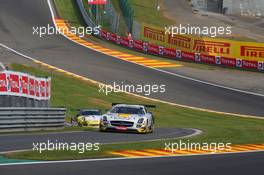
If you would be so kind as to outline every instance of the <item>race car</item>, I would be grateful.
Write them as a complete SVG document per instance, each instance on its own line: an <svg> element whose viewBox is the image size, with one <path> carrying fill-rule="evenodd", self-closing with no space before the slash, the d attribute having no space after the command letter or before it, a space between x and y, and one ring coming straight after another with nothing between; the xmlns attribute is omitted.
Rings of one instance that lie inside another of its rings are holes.
<svg viewBox="0 0 264 175"><path fill-rule="evenodd" d="M120 104L112 104L112 109L102 116L100 122L100 131L127 131L125 132L133 131L139 133L149 133L153 132L154 128L154 119L153 114L147 111L147 107L156 107L152 105L142 105Z"/></svg>
<svg viewBox="0 0 264 175"><path fill-rule="evenodd" d="M99 127L101 116L101 112L100 110L92 109L82 109L77 115L77 122L79 126L84 126L96 128L100 128Z"/></svg>

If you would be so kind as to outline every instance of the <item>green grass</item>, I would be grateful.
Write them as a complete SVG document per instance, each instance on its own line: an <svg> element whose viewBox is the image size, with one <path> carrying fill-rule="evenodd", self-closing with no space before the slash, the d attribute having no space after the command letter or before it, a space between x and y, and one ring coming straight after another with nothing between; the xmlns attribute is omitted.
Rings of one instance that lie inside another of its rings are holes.
<svg viewBox="0 0 264 175"><path fill-rule="evenodd" d="M54 3L55 1L56 10L59 16L65 20L69 22L73 25L77 27L80 26L85 26L85 24L82 17L77 4L75 1L76 0L55 0Z"/></svg>
<svg viewBox="0 0 264 175"><path fill-rule="evenodd" d="M39 76L52 76L52 99L51 103L53 107L64 106L68 108L68 116L75 115L78 108L97 108L106 109L110 108L112 102L139 103L157 104L157 109L153 109L152 111L156 117L156 127L187 128L196 128L202 130L204 134L188 139L192 142L220 142L236 144L257 143L264 143L264 120L256 119L242 118L205 112L178 107L150 101L142 99L122 93L117 93L106 96L98 92L98 87L96 85L69 77L63 74L52 72L34 67L30 67L25 65L13 64L12 68L17 71L27 72ZM50 160L73 159L92 158L97 157L112 156L106 153L112 150L129 149L160 148L164 148L164 141L154 141L156 142L129 143L121 144L101 145L100 151L85 152L84 154L79 154L78 152L68 151L46 151L41 154L37 152L30 151L18 153L14 153L7 155L7 157L19 159ZM172 139L171 141L178 141L178 139Z"/></svg>
<svg viewBox="0 0 264 175"><path fill-rule="evenodd" d="M167 18L162 14L162 9L159 11L157 11L157 0L143 0L145 1L139 0L129 0L130 3L134 11L134 20L140 23L145 23L150 24L164 28L164 26L175 24L175 22L174 21ZM164 0L159 0L161 5L162 5L163 1Z"/></svg>

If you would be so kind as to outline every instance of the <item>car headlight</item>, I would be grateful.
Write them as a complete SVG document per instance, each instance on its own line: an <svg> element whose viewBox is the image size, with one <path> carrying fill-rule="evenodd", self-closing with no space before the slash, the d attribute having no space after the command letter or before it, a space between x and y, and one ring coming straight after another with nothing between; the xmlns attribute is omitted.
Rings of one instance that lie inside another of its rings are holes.
<svg viewBox="0 0 264 175"><path fill-rule="evenodd" d="M146 125L146 120L144 118L140 118L137 123L137 128L145 127Z"/></svg>
<svg viewBox="0 0 264 175"><path fill-rule="evenodd" d="M103 125L108 125L109 122L108 121L106 116L104 116L103 115L102 120Z"/></svg>
<svg viewBox="0 0 264 175"><path fill-rule="evenodd" d="M140 118L137 123L140 124L142 124L144 120L144 118Z"/></svg>

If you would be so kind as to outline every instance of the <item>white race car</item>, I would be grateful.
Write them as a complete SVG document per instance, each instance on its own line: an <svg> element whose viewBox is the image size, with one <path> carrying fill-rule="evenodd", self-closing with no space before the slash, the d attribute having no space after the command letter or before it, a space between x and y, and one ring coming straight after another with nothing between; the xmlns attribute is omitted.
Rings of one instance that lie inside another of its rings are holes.
<svg viewBox="0 0 264 175"><path fill-rule="evenodd" d="M140 133L149 133L153 132L154 128L154 119L153 114L147 111L147 107L156 107L152 105L142 105L120 104L112 104L112 109L102 116L100 122L100 131L132 131Z"/></svg>

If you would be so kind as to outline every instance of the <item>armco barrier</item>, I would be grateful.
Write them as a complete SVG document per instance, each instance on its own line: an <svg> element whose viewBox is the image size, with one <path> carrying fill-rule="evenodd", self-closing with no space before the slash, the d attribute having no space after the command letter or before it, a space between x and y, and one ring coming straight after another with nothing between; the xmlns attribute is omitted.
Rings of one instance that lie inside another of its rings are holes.
<svg viewBox="0 0 264 175"><path fill-rule="evenodd" d="M25 131L46 130L59 129L64 127L65 125L65 117L66 109L62 108L0 108L0 132L8 132Z"/></svg>
<svg viewBox="0 0 264 175"><path fill-rule="evenodd" d="M91 27L96 27L96 25L93 21L91 18L90 20L90 18L86 11L83 3L82 0L76 0L77 3L81 13L86 24Z"/></svg>

